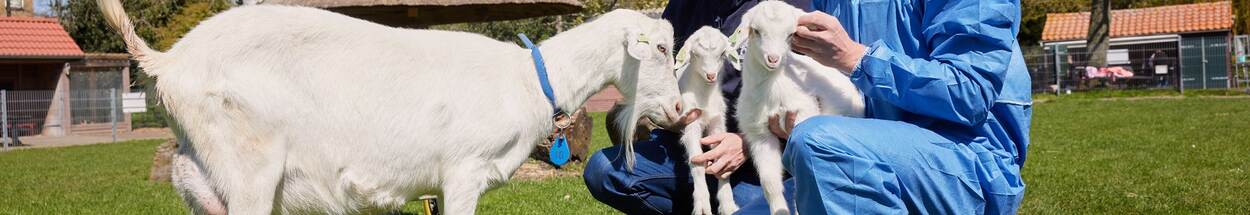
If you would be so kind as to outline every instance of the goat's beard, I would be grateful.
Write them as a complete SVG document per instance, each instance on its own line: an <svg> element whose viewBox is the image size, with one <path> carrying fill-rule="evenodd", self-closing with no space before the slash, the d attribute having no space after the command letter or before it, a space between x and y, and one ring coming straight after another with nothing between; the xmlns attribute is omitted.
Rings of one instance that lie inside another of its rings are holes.
<svg viewBox="0 0 1250 215"><path fill-rule="evenodd" d="M624 152L625 162L628 171L632 172L635 162L635 156L633 144L635 140L635 133L637 129L637 125L642 113L632 104L618 105L621 109L617 111L615 118L611 120L616 124L616 132L620 134L621 144L625 148ZM619 154L617 158L621 157Z"/></svg>

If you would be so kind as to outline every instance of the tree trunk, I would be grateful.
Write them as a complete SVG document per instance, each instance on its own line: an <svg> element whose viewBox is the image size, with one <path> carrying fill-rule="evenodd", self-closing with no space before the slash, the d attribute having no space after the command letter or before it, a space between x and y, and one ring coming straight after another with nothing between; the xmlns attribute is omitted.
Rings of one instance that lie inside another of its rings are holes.
<svg viewBox="0 0 1250 215"><path fill-rule="evenodd" d="M1101 68L1106 66L1106 56L1109 45L1110 27L1111 18L1110 17L1110 0L1092 0L1089 28L1086 42L1087 46L1088 60L1086 65Z"/></svg>

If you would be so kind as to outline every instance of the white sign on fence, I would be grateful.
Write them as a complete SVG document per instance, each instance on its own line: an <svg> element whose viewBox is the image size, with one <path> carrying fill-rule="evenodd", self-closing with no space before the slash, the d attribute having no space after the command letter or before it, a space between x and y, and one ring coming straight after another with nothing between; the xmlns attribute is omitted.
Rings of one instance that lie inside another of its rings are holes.
<svg viewBox="0 0 1250 215"><path fill-rule="evenodd" d="M141 92L123 93L122 104L122 109L124 113L146 112L146 97L145 93Z"/></svg>
<svg viewBox="0 0 1250 215"><path fill-rule="evenodd" d="M1107 51L1106 62L1107 65L1121 65L1130 64L1129 55L1128 49L1112 49Z"/></svg>

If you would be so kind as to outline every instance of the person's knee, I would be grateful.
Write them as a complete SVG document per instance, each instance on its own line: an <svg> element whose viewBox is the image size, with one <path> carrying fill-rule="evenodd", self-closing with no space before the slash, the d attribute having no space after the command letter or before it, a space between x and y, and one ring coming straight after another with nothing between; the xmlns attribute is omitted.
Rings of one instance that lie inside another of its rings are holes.
<svg viewBox="0 0 1250 215"><path fill-rule="evenodd" d="M847 144L854 140L846 133L845 127L855 123L853 118L838 116L815 116L803 121L794 128L787 142L782 159L788 168L795 157L807 157L812 156L812 153L818 153L826 151L836 151L845 154L853 153L851 148Z"/></svg>
<svg viewBox="0 0 1250 215"><path fill-rule="evenodd" d="M606 148L603 150L599 150L592 154L586 162L586 165L583 171L583 178L587 187L592 194L601 193L606 189L606 183L609 179L610 172L613 171L612 160L605 153L605 151L610 151Z"/></svg>
<svg viewBox="0 0 1250 215"><path fill-rule="evenodd" d="M835 146L848 141L849 137L845 131L845 127L855 123L852 118L837 116L815 116L801 122L793 130L788 140L787 147L792 146L799 146L798 149L811 149L814 144L837 147Z"/></svg>
<svg viewBox="0 0 1250 215"><path fill-rule="evenodd" d="M596 200L628 214L664 214L672 211L671 200L666 197L672 192L672 188L662 189L663 185L674 184L671 172L657 172L654 170L670 170L674 167L646 161L637 163L643 169L637 169L632 172L625 170L623 162L619 157L622 150L621 146L613 146L596 152L587 159L583 177L587 189Z"/></svg>

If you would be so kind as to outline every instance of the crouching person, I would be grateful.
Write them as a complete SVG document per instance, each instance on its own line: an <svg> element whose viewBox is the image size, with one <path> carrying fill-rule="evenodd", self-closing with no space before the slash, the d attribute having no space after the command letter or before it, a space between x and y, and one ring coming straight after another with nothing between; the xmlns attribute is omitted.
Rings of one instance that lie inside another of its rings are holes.
<svg viewBox="0 0 1250 215"><path fill-rule="evenodd" d="M794 4L821 10L800 17L797 31L790 42L795 51L844 72L864 95L867 119L823 116L813 117L790 129L780 128L773 132L789 138L782 159L789 175L785 197L798 214L1013 214L1018 208L1025 192L1021 173L1027 153L1031 115L1031 83L1016 38L1020 23L1020 1L994 0L903 1L836 1L814 0L809 4ZM632 172L625 170L618 147L608 148L592 156L584 173L588 188L598 200L630 214L689 214L689 182L680 171L688 168L674 134L657 130L650 140L636 143L638 162ZM750 182L756 177L748 166L737 169L743 162L741 138L733 133L708 137L703 142L720 145L692 162L712 162L706 172L720 176L733 171L735 201L743 207L738 214L765 214L768 210L759 188ZM714 26L735 20L733 15L701 17L697 14L718 14L710 11L746 11L753 3L719 3L700 7L686 1L671 1L665 13L680 35L683 19L707 20ZM737 96L736 71L722 72L728 100Z"/></svg>

